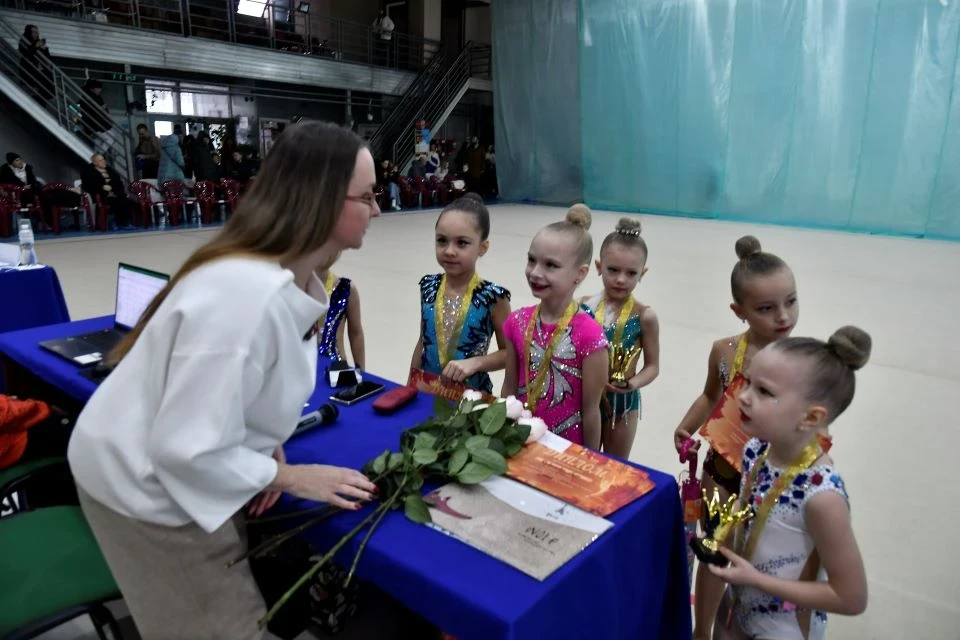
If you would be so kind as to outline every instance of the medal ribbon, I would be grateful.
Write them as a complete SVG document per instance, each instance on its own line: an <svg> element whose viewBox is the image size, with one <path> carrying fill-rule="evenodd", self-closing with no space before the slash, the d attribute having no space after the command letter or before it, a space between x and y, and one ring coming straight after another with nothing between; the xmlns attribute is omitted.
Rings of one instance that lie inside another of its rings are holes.
<svg viewBox="0 0 960 640"><path fill-rule="evenodd" d="M634 306L634 300L631 295L621 308L616 322L616 326L613 338L613 344L622 344L623 335L625 330L625 326L632 313ZM596 318L602 327L604 327L606 308L606 300L602 299L598 305L596 312Z"/></svg>
<svg viewBox="0 0 960 640"><path fill-rule="evenodd" d="M448 362L454 358L459 343L460 337L474 293L480 282L478 274L474 272L461 300L452 334L448 339L443 327L444 321L444 312L446 292L446 273L442 277L434 305L436 339L438 348L438 359L439 359L441 371Z"/></svg>
<svg viewBox="0 0 960 640"><path fill-rule="evenodd" d="M788 490L797 476L811 466L820 456L822 452L817 438L813 438L797 457L781 474L766 493L752 521L748 535L738 530L737 553L747 560L751 558L772 510L786 490ZM749 501L752 496L752 489L755 485L761 468L767 459L770 445L759 457L752 468L743 492L745 499Z"/></svg>
<svg viewBox="0 0 960 640"><path fill-rule="evenodd" d="M531 381L532 373L531 365L534 328L539 318L540 306L535 309L526 328L524 342L527 397L527 404L530 411L534 414L541 398L554 352L571 320L578 310L578 304L572 300L554 329L540 365L535 377Z"/></svg>

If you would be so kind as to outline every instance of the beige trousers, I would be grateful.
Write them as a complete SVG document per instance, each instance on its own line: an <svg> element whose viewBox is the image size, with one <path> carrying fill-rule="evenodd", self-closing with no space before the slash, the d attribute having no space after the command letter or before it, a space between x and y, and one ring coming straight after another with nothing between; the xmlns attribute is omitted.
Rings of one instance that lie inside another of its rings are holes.
<svg viewBox="0 0 960 640"><path fill-rule="evenodd" d="M192 523L179 527L167 527L143 522L118 514L95 500L78 487L81 507L97 540L143 640L261 640L265 633L258 629L258 620L266 614L266 607L246 561L227 569L224 565L248 549L240 513L211 534Z"/></svg>

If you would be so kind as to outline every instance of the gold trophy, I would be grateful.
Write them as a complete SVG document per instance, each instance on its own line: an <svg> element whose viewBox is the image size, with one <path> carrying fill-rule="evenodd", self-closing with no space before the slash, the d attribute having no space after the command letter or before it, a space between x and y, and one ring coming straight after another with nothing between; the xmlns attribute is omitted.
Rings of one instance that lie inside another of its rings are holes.
<svg viewBox="0 0 960 640"><path fill-rule="evenodd" d="M724 504L720 504L719 491L715 487L712 498L708 502L706 489L702 490L703 504L707 510L706 533L705 538L692 538L690 545L695 554L700 561L722 567L726 566L729 562L720 550L723 543L737 526L754 516L753 508L749 506L739 511L735 510L738 497L735 493Z"/></svg>
<svg viewBox="0 0 960 640"><path fill-rule="evenodd" d="M639 345L627 348L622 345L617 344L609 346L609 359L610 383L614 386L621 388L626 388L630 385L627 376L636 357L640 354L642 347Z"/></svg>

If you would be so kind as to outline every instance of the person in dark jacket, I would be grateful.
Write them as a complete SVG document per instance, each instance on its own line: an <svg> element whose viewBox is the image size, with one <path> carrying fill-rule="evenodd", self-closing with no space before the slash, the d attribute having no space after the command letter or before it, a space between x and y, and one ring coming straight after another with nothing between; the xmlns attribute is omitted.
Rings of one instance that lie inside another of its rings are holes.
<svg viewBox="0 0 960 640"><path fill-rule="evenodd" d="M0 166L0 185L6 184L30 187L21 194L21 202L23 206L28 206L33 203L34 197L38 195L42 185L36 177L32 166L25 163L19 154L12 152L6 154L7 163Z"/></svg>
<svg viewBox="0 0 960 640"><path fill-rule="evenodd" d="M133 228L130 224L131 214L137 204L125 195L126 190L122 180L117 172L113 168L109 167L103 155L96 152L91 158L91 162L83 171L81 177L83 191L91 196L95 201L98 196L101 202L109 208L114 217L114 224L121 229L129 229Z"/></svg>
<svg viewBox="0 0 960 640"><path fill-rule="evenodd" d="M20 55L19 68L20 83L39 101L43 104L51 100L54 95L54 89L53 70L49 52L45 39L40 38L38 28L34 25L27 25L19 41L18 50Z"/></svg>
<svg viewBox="0 0 960 640"><path fill-rule="evenodd" d="M86 134L92 143L95 151L106 156L112 155L113 139L111 132L113 128L113 123L103 97L103 84L96 79L88 79L84 86L85 99L81 100L81 110L83 127Z"/></svg>
<svg viewBox="0 0 960 640"><path fill-rule="evenodd" d="M210 138L207 133L200 133L197 138L193 146L193 160L192 164L196 181L207 180L219 180L219 172L217 167L214 162Z"/></svg>

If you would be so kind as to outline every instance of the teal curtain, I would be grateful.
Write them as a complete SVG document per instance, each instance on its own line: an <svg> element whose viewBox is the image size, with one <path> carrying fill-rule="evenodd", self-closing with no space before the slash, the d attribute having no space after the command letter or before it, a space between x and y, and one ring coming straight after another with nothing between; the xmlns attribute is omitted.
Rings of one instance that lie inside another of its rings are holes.
<svg viewBox="0 0 960 640"><path fill-rule="evenodd" d="M497 173L501 196L508 199L567 204L583 199L578 60L578 0L496 0L491 2L493 43L494 110L495 114Z"/></svg>
<svg viewBox="0 0 960 640"><path fill-rule="evenodd" d="M498 107L512 99L500 97L535 77L537 85L570 90L567 74L579 72L579 94L565 94L564 102L578 99L583 198L594 207L960 239L960 95L956 95L960 38L960 5L953 0L585 0L578 5L578 62L562 69L544 58L542 34L552 26L541 18L565 3L559 0L505 2L519 21L519 7L528 8L528 27L538 35L526 42L500 30L498 11L494 10L495 57L507 47L513 59L498 61L496 72L508 64L512 73L494 79ZM501 158L502 139L514 137L517 125L508 109L498 115L498 172L516 179L505 196L546 200L542 181L533 191L509 158ZM546 124L527 128L527 134L556 137L556 130ZM529 149L545 150L514 146L515 157L531 163ZM557 95L534 98L539 105L554 105Z"/></svg>

